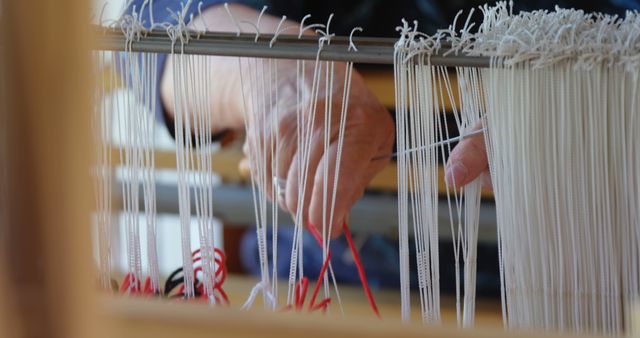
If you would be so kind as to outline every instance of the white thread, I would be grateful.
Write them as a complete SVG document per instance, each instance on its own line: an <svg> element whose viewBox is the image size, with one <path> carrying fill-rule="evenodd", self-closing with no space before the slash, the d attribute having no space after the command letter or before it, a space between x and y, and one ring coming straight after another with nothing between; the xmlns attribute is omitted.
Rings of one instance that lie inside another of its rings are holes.
<svg viewBox="0 0 640 338"><path fill-rule="evenodd" d="M191 195L190 191L191 172L193 157L192 129L188 101L191 81L193 77L192 65L194 57L184 54L184 46L188 41L188 34L184 32L186 30L182 14L178 18L178 24L169 31L174 46L179 38L181 44L179 53L172 52L173 75L175 96L174 105L174 130L176 141L176 155L178 180L179 209L181 233L181 241L184 282L184 294L187 299L195 297L194 280L194 270L191 245ZM202 253L204 259L207 253ZM183 8L182 13L186 13Z"/></svg>
<svg viewBox="0 0 640 338"><path fill-rule="evenodd" d="M279 122L278 87L279 62L275 60L250 59L246 61L240 61L245 107L245 123L247 131L254 191L254 205L258 235L258 247L261 265L261 281L256 287L246 306L250 307L258 293L261 289L265 298L265 304L270 303L268 293L263 292L271 288L271 295L277 295L276 283L277 239L277 206L273 204L271 210L272 231L274 238L272 239L273 281L268 278L266 247L267 199L274 201L284 194L286 187L286 180L270 174L279 172L277 159L280 139L277 127ZM333 34L322 32L310 82L310 90L307 81L305 61L297 61L296 106L296 140L298 152L294 160L299 169L297 179L300 183L298 186L297 209L294 215L294 229L286 304L293 305L295 284L303 278L303 233L308 221L302 218L310 206L306 205L304 197L312 186L308 185L308 177L312 174L311 159L314 136L317 130L325 131L322 146L326 155L330 153L329 141L334 132L341 134L340 141L344 138L347 103L347 98L343 98L339 130L332 130L331 121L333 102L334 62L320 62L320 53L324 44L329 43ZM326 161L317 174L324 177L322 210L323 214L322 235L323 257L327 257L330 243L328 236L332 225L327 221L332 218L338 177L334 177L334 192L329 192L328 163ZM335 290L335 295L341 311L343 311L340 297L332 266L329 263L328 272L321 279L326 297L330 296L330 279ZM348 63L343 95L348 97L352 65ZM271 43L275 43L279 34L291 27L282 28L287 17L283 17L279 23ZM324 101L325 106L323 122L316 123L319 101ZM265 143L258 134L265 131L271 134ZM267 154L270 158L272 167L267 169ZM341 156L342 140L338 146L338 156ZM300 33L304 32L304 21L300 27Z"/></svg>
<svg viewBox="0 0 640 338"><path fill-rule="evenodd" d="M201 0L198 5L198 10L199 16L203 25L204 29L205 32L211 31L210 30L206 21L202 13L202 7L203 3Z"/></svg>
<svg viewBox="0 0 640 338"><path fill-rule="evenodd" d="M268 6L265 5L261 11L258 17L256 24L256 29L257 33L254 42L257 42L259 38L260 34L260 25L261 19L268 7Z"/></svg>
<svg viewBox="0 0 640 338"><path fill-rule="evenodd" d="M300 23L299 30L298 38L300 39L306 30L316 28L325 28L325 25L321 24L313 24L306 26L304 26L305 21L312 16L309 14L308 14L304 16Z"/></svg>
<svg viewBox="0 0 640 338"><path fill-rule="evenodd" d="M474 122L482 121L497 210L499 259L504 327L549 329L581 333L610 335L622 332L628 305L637 299L640 292L638 254L637 209L630 206L637 201L638 184L633 173L639 163L634 160L633 136L637 128L637 101L638 53L630 47L639 37L638 14L629 12L624 18L572 10L538 11L513 14L512 3L500 2L495 6L480 6L484 18L476 33L471 33L470 13L461 31L456 33L457 15L452 26L429 39L409 28L405 21L400 29L401 37L396 46L396 95L398 99L398 150L405 149L417 136L429 138L431 127L423 123L447 97L452 104L454 118L461 134L466 135ZM464 308L458 308L458 319L462 326L473 325L475 244L480 185L477 180L459 191L452 190L454 203L448 202L451 217L456 263L461 256L464 262ZM407 246L407 178L412 185L414 213L431 201L414 183L429 162L423 152L404 154L399 151L399 220L403 317L408 318L408 263L403 256ZM439 47L440 41L448 41L453 47L443 53L490 57L490 69L456 68L460 101L455 103L445 68L422 66ZM423 312L431 307L429 269L419 267L431 258L418 254L418 266ZM429 248L426 234L415 228L417 248ZM446 119L441 126L438 118L435 125L442 139L447 132ZM412 116L411 137L403 134L407 127L403 116ZM411 115L411 109L425 109L422 115ZM411 171L409 162L419 169ZM456 293L460 295L459 276Z"/></svg>
<svg viewBox="0 0 640 338"><path fill-rule="evenodd" d="M349 45L348 50L350 51L352 50L357 52L358 50L353 42L353 34L357 31L361 32L364 30L360 27L356 27L351 30L349 37Z"/></svg>
<svg viewBox="0 0 640 338"><path fill-rule="evenodd" d="M282 16L282 17L276 28L274 35L269 44L269 46L271 49L281 31L280 29L282 25L286 20L287 18L286 16Z"/></svg>
<svg viewBox="0 0 640 338"><path fill-rule="evenodd" d="M224 7L229 17L232 22L236 27L236 30L237 36L240 36L241 32L241 28L240 28L239 24L235 18L232 14L228 6L228 3L224 3Z"/></svg>
<svg viewBox="0 0 640 338"><path fill-rule="evenodd" d="M266 295L267 299L268 299L269 303L274 304L276 303L276 299L273 294L270 293L269 288L261 283L257 283L252 289L247 300L245 302L241 308L241 310L249 310L252 306L259 293L261 292Z"/></svg>

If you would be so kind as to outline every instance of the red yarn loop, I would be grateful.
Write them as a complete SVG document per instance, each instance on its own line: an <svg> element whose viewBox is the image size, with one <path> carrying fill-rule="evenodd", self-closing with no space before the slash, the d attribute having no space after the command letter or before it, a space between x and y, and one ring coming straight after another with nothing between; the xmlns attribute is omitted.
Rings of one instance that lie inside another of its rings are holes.
<svg viewBox="0 0 640 338"><path fill-rule="evenodd" d="M222 287L227 277L226 261L226 257L223 251L214 247L214 254L215 270L213 278L213 295L209 295L204 285L204 275L201 279L196 278L197 283L195 289L202 299L209 299L210 296L213 297L216 303L228 305L229 301L228 296ZM119 290L120 294L127 294L132 295L136 294L153 295L158 293L163 294L160 290L154 290L151 282L151 278L147 277L142 289L140 281L132 273L128 273L123 280ZM198 273L203 274L201 250L197 249L192 254L192 258L194 265L194 277L197 277ZM185 290L184 280L177 288L177 295L184 294Z"/></svg>
<svg viewBox="0 0 640 338"><path fill-rule="evenodd" d="M214 248L214 260L216 268L213 278L214 278L213 285L213 295L210 296L204 286L204 279L198 279L198 284L196 285L196 289L203 299L207 299L211 296L215 299L216 303L219 303L229 305L229 301L228 296L222 287L225 281L227 276L226 261L226 257L223 251L217 248ZM194 264L201 261L201 250L198 249L193 252L192 256ZM194 275L204 272L201 265L194 268Z"/></svg>

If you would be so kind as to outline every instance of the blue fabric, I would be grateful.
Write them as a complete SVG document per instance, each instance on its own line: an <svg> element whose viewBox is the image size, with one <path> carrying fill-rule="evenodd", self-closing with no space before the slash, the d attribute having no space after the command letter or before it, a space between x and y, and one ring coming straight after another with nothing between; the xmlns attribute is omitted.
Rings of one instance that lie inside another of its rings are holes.
<svg viewBox="0 0 640 338"><path fill-rule="evenodd" d="M373 289L398 288L400 283L398 240L381 234L353 234L365 270L369 284ZM479 297L498 297L500 293L500 284L497 245L488 243L478 243L477 258L476 292ZM344 235L331 241L332 265L336 280L340 283L360 285L359 277ZM456 283L455 257L451 240L442 240L439 244L440 288L443 293L454 294ZM305 230L303 237L303 252L304 274L312 280L316 280L323 263L323 252L311 234ZM246 231L240 245L240 256L242 265L246 272L259 277L260 271L257 236L256 231ZM280 226L278 233L278 242L277 275L280 279L287 280L289 276L289 268L293 238L293 227ZM410 276L411 288L418 287L415 247L411 246L409 255L411 272ZM273 267L273 258L271 253L272 231L267 231L268 263L271 272ZM465 268L462 262L460 267L462 274ZM460 283L465 281L463 275Z"/></svg>
<svg viewBox="0 0 640 338"><path fill-rule="evenodd" d="M399 256L395 241L390 240L379 234L355 234L354 241L359 242L359 236L367 236L364 242L359 249L359 254L365 270L369 284L374 289L399 286ZM360 284L359 275L350 250L344 236L340 237L331 241L331 263L337 281L341 283L354 284ZM306 230L303 234L303 257L304 275L313 281L317 279L323 264L323 253L315 238ZM277 259L277 276L282 279L287 279L289 275L291 252L294 234L293 227L281 227L278 232ZM246 271L259 277L260 273L257 236L255 231L247 231L242 239L240 247L240 256L242 264ZM272 247L272 232L268 230L267 239L269 268L273 270Z"/></svg>

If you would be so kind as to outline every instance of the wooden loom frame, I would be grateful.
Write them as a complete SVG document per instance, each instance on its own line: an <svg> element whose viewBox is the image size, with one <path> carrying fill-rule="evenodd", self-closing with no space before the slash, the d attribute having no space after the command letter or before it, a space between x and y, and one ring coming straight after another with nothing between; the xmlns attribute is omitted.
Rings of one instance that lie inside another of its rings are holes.
<svg viewBox="0 0 640 338"><path fill-rule="evenodd" d="M114 298L105 299L97 295L97 283L93 276L91 243L88 222L93 199L90 172L91 154L90 119L91 71L90 62L91 30L87 29L88 0L58 0L54 1L3 1L3 57L5 61L8 90L6 114L10 128L5 128L11 146L8 164L10 177L6 187L11 197L8 209L9 223L2 225L5 255L0 260L0 289L5 297L0 304L0 337L65 337L72 338L105 337L266 337L301 336L309 337L345 337L358 335L370 337L538 337L536 333L518 333L495 330L460 330L452 328L411 325L366 319L334 320L312 316L239 311L202 305L151 300Z"/></svg>

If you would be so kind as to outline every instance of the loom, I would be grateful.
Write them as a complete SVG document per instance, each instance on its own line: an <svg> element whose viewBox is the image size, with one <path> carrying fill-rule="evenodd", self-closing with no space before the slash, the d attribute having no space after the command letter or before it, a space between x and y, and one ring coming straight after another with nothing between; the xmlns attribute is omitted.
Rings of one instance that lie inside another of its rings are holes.
<svg viewBox="0 0 640 338"><path fill-rule="evenodd" d="M565 334L621 334L625 330L632 332L632 304L625 304L616 320L582 321L592 315L587 307L597 309L602 304L567 298L578 305L580 321L545 318L540 310L563 293L530 297L527 292L540 291L517 289L523 285L513 271L522 268L537 269L529 277L533 280L546 270L516 247L531 238L507 227L505 219L498 238L503 254L512 254L521 260L503 260L503 302L509 297L509 305L503 305L507 332L479 329L460 330L429 325L372 320L370 317L343 320L306 314L247 312L222 307L217 271L225 256L212 246L214 233L207 220L215 215L209 207L214 201L208 189L213 186L210 176L189 173L212 171L212 149L207 149L206 133L191 137L190 130L204 130L188 117L190 109L186 108L175 115L181 218L192 215L192 206L200 218L201 236L205 239L197 254L186 248L184 230L189 221L182 218L182 267L184 276L182 293L189 300L197 294L206 296L203 304L177 302L135 296L143 291L149 294L160 292L160 278L157 271L149 267L148 286L142 286L144 274L140 254L132 256L129 274L123 279L125 297L97 297L91 271L87 224L94 195L89 182L98 177L98 211L93 213L98 223L108 224L112 198L99 199L110 195L114 177L99 168L93 178L87 176L96 149L79 139L91 139L91 129L98 144L98 163L112 166L112 149L103 142L108 137L104 128L113 122L101 119L91 120L88 95L77 94L89 83L90 63L85 51L89 49L89 31L98 42L92 47L98 51L124 51L127 71L152 66L155 52L177 56L174 74L187 73L183 69L197 65L208 67L205 56L236 56L260 61L240 61L240 67L251 75L258 67L276 67L272 59L308 60L312 65L324 60L327 73L332 61L346 62L346 74L354 63L395 64L398 123L399 244L402 252L400 265L403 285L401 310L404 321L410 321L410 301L422 302L420 315L424 323L437 324L440 321L439 289L437 283L437 197L438 186L436 158L443 156L445 148L451 152L451 141L435 117L444 113L446 100L453 101L452 88L456 85L448 82L447 67L454 69L462 92L465 85L470 94L459 98L458 124L462 136L456 140L479 135L474 126L484 123L485 137L489 145L497 139L512 141L517 138L502 131L510 129L508 106L500 100L502 85L524 73L531 76L536 70L518 68L518 60L510 60L504 55L483 55L472 47L466 24L461 37L452 31L426 43L413 34L417 31L405 25L400 42L395 39L332 37L319 53L318 39L285 34L212 33L183 28L171 37L160 29L127 36L120 30L95 27L89 30L78 29L84 21L78 15L62 23L39 11L23 22L14 18L30 10L29 4L8 4L8 21L19 29L3 37L13 43L29 34L18 28L25 28L29 20L54 23L52 33L67 37L60 46L52 47L54 55L67 60L60 70L69 74L68 91L52 101L51 91L56 82L46 78L43 84L36 69L30 67L39 63L30 59L35 47L21 44L9 53L3 48L3 65L17 63L19 69L9 72L6 78L16 81L20 75L31 86L16 86L5 96L11 109L28 113L15 116L3 108L1 117L12 127L2 131L8 134L0 154L13 160L6 166L12 180L3 180L6 191L19 197L14 202L1 195L2 226L19 232L17 225L25 225L33 233L13 235L26 248L32 234L43 242L33 254L45 257L46 274L33 267L16 268L16 264L2 270L20 271L24 279L43 289L36 293L47 304L43 311L32 315L40 320L41 328L30 328L25 325L35 305L16 295L0 308L0 331L15 334L16 330L27 331L27 336L41 336L44 333L60 337L86 337L88 335L127 336L246 336L258 335L348 336L358 334L377 336L538 336L541 329L550 337L558 330ZM126 222L132 233L140 234L138 214L155 215L155 193L152 144L149 144L148 113L134 107L141 114L127 126L126 139L129 145L119 152L129 171L121 183L125 211L130 217ZM477 236L477 204L481 193L477 180L462 190L454 182L447 186L447 198L458 217L451 224L457 255L464 256L464 285L457 286L459 327L473 328L474 289L472 265L475 237ZM536 212L554 210L542 198L524 206L512 186L495 175L498 173L514 181L528 182L513 165L500 161L502 155L535 164L535 159L519 158L513 149L489 147L490 166L497 191L499 215L504 214L504 208L525 208L531 217L539 217ZM260 178L261 172L251 172L258 191L254 195L258 231L265 231L270 222L277 223L278 212L266 203L267 193L259 191L271 177ZM126 73L121 80L99 81L98 92L107 86L108 81L120 81L124 85L141 91L138 94L150 106L153 88L151 74ZM418 237L416 258L422 274L418 288L421 295L408 294L409 226L414 225L413 235ZM111 289L110 252L100 243L100 289ZM264 305L275 304L266 292L274 277L263 266L262 281L253 289L255 298L262 292ZM194 89L196 82L204 86L202 76L178 83L202 106L206 98ZM634 196L621 183L613 181L617 200L630 199L628 212L631 216ZM68 1L54 8L57 14L68 14L73 9L76 12L80 1ZM538 241L544 238L554 242L554 235L543 232L557 225L549 219L540 227ZM75 127L73 136L53 139L49 137L56 128ZM65 160L55 165L60 170L53 173L33 170L60 157ZM317 286L332 287L328 270L325 263ZM327 256L330 256L326 229L316 235ZM30 142L22 155L11 150L26 135ZM0 276L0 286L9 289L18 283L13 277ZM127 237L130 252L140 251L141 239ZM247 119L247 131L260 126L260 114ZM188 278L197 278L194 265L190 264L201 261L201 286ZM505 3L492 13L504 20L508 16ZM616 140L631 148L634 133ZM602 218L608 209L593 201L598 211L593 213ZM33 98L34 102L52 102L52 105L28 104L23 98ZM516 98L529 88L510 88ZM541 188L537 183L523 191L534 194ZM54 156L50 148L53 142L63 150ZM621 245L633 253L633 238ZM32 264L28 254L19 259L19 264ZM67 190L62 203L52 195ZM22 193L33 193L35 201L28 203ZM534 124L544 131L554 127L552 124ZM631 267L624 271L638 272L632 261L623 261ZM533 155L537 142L524 144ZM592 143L583 152L589 156L589 149L604 149ZM629 109L628 123L633 128L633 109ZM569 67L558 66L554 71L568 73ZM536 168L541 172L555 172L542 165ZM628 234L635 235L632 215ZM515 216L508 224L523 226ZM553 147L556 133L544 145ZM63 272L51 272L63 261ZM563 307L551 316L571 312ZM147 223L148 234L153 236L153 224ZM625 286L629 293L637 293L633 285ZM414 127L417 133L406 135L405 130ZM497 124L486 111L495 111ZM589 122L592 129L604 119ZM528 312L529 303L535 303L535 311ZM594 163L606 157L588 157ZM50 111L65 113L52 118ZM554 264L565 261L546 257ZM54 65L44 65L45 70L53 71ZM194 115L206 124L205 115ZM611 169L635 168L632 164ZM348 105L343 103L342 114L346 114ZM36 121L35 117L43 117L47 123ZM33 205L33 213L27 212L27 205ZM530 129L520 126L519 131L525 133ZM97 52L99 59L106 55L106 52ZM608 146L608 138L598 139ZM279 310L275 306L266 306L268 310ZM86 184L75 184L79 177ZM586 188L580 192L587 195L591 192ZM504 242L519 237L519 242ZM622 159L622 150L614 158ZM49 281L38 276L52 276ZM610 192L599 185L596 186L604 192ZM625 294L625 300L635 298ZM559 203L562 199L548 198Z"/></svg>

